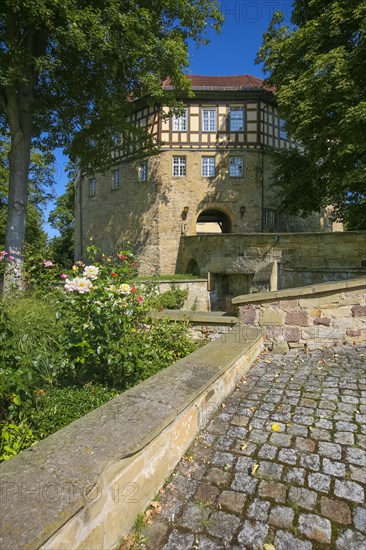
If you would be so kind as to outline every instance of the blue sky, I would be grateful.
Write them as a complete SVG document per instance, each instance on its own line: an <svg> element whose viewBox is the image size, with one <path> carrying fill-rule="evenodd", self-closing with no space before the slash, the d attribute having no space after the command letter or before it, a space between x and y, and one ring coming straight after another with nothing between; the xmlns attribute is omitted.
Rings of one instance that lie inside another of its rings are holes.
<svg viewBox="0 0 366 550"><path fill-rule="evenodd" d="M262 36L268 27L274 12L278 10L282 11L288 20L291 13L292 2L280 0L235 0L219 2L221 11L226 18L219 36L214 30L207 35L211 41L207 46L201 46L197 49L194 44L190 44L190 70L191 74L212 75L225 75L248 74L259 77L263 77L262 68L254 63L255 58L262 42ZM61 150L56 150L56 191L58 195L63 194L67 178L64 170L68 160L63 154ZM45 228L51 237L56 233L47 223ZM48 211L52 209L51 204L45 215L47 219Z"/></svg>

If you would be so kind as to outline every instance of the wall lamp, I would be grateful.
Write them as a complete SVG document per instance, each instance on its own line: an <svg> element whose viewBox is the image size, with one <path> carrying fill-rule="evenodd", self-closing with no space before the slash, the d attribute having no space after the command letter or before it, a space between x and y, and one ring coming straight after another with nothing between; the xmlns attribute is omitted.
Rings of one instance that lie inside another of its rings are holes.
<svg viewBox="0 0 366 550"><path fill-rule="evenodd" d="M186 205L183 209L181 216L183 220L186 220L189 210L189 207L187 206Z"/></svg>
<svg viewBox="0 0 366 550"><path fill-rule="evenodd" d="M240 208L240 215L242 219L245 213L246 209L246 208L243 204Z"/></svg>

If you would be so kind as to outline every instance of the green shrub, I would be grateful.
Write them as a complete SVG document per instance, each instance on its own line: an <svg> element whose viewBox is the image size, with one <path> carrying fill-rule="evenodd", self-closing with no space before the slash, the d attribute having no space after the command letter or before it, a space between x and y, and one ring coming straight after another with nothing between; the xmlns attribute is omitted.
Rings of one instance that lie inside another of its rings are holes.
<svg viewBox="0 0 366 550"><path fill-rule="evenodd" d="M0 453L0 462L7 460L18 454L20 452L36 443L39 440L25 421L17 425L12 423L5 425L1 428Z"/></svg>
<svg viewBox="0 0 366 550"><path fill-rule="evenodd" d="M102 405L119 394L115 389L109 389L102 386L90 384L82 388L69 387L65 388L50 388L47 392L39 394L37 398L37 413L32 417L33 429L41 439L66 426L73 421Z"/></svg>
<svg viewBox="0 0 366 550"><path fill-rule="evenodd" d="M136 286L136 268L133 254L128 250L109 257L102 255L94 246L87 248L92 266L78 262L69 273L62 274L65 287L58 288L52 285L52 278L56 271L42 260L32 272L33 292L18 298L15 294L0 303L0 423L3 427L8 449L5 453L7 458L33 442L54 432L102 404L119 392L131 387L193 351L195 346L188 334L188 326L184 323L172 323L167 320L152 319L150 313L153 303L157 298L155 280ZM180 308L188 294L172 285L171 290L159 296L162 308ZM40 293L35 284L40 277Z"/></svg>
<svg viewBox="0 0 366 550"><path fill-rule="evenodd" d="M171 289L167 291L161 293L154 297L152 303L153 306L158 309L165 309L176 310L181 309L184 303L188 296L188 290L182 290L178 288L175 284L171 284Z"/></svg>

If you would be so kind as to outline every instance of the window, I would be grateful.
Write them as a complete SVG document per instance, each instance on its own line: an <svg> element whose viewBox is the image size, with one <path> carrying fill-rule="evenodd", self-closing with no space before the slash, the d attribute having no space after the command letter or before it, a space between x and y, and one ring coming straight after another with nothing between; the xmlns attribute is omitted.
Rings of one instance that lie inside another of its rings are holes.
<svg viewBox="0 0 366 550"><path fill-rule="evenodd" d="M90 197L95 196L96 192L96 183L95 178L91 178L89 181L89 195Z"/></svg>
<svg viewBox="0 0 366 550"><path fill-rule="evenodd" d="M231 108L230 111L230 132L237 132L244 131L244 110L241 108Z"/></svg>
<svg viewBox="0 0 366 550"><path fill-rule="evenodd" d="M188 123L188 113L187 109L185 109L183 114L179 116L174 116L173 119L173 131L187 131Z"/></svg>
<svg viewBox="0 0 366 550"><path fill-rule="evenodd" d="M118 169L112 171L112 189L118 189L120 186L120 174Z"/></svg>
<svg viewBox="0 0 366 550"><path fill-rule="evenodd" d="M202 112L202 131L207 132L216 131L216 109L203 109Z"/></svg>
<svg viewBox="0 0 366 550"><path fill-rule="evenodd" d="M143 181L147 181L148 175L148 168L147 159L140 164L138 171L139 179L139 180L143 182Z"/></svg>
<svg viewBox="0 0 366 550"><path fill-rule="evenodd" d="M276 226L277 220L277 213L275 209L265 208L263 211L263 225L267 228L273 228Z"/></svg>
<svg viewBox="0 0 366 550"><path fill-rule="evenodd" d="M186 157L175 157L177 156L173 157L173 176L183 177L186 176Z"/></svg>
<svg viewBox="0 0 366 550"><path fill-rule="evenodd" d="M202 177L214 177L215 175L215 158L213 157L202 157Z"/></svg>
<svg viewBox="0 0 366 550"><path fill-rule="evenodd" d="M229 173L230 177L242 177L243 175L243 158L241 157L230 157Z"/></svg>

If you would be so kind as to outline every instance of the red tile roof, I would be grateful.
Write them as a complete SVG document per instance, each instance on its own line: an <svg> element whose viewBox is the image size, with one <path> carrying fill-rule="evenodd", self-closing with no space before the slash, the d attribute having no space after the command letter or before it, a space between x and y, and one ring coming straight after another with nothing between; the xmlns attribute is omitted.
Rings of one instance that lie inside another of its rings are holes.
<svg viewBox="0 0 366 550"><path fill-rule="evenodd" d="M256 88L256 89L264 87L263 85L264 81L262 79L246 74L241 75L225 76L213 76L191 75L187 75L191 82L192 89L209 89L213 90L218 89L231 89L238 90ZM172 87L169 78L163 84L164 88L168 89Z"/></svg>

